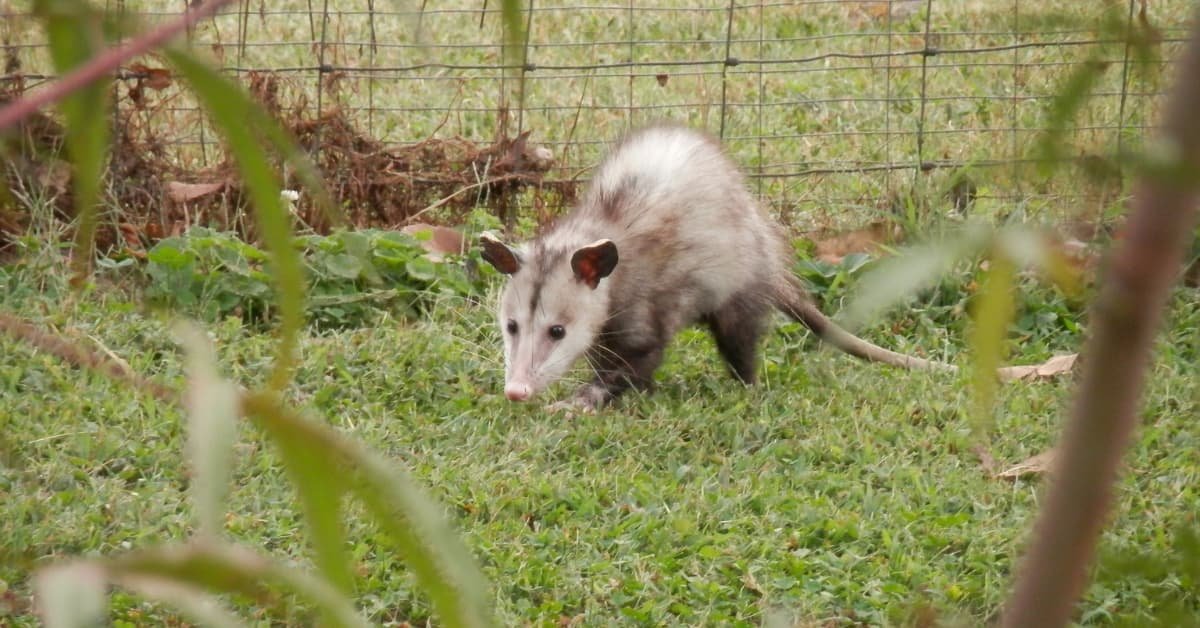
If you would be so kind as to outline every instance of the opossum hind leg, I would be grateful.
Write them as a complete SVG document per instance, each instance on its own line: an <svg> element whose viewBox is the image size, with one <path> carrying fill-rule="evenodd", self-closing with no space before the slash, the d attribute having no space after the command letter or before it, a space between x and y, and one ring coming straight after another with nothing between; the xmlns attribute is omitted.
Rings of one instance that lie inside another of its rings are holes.
<svg viewBox="0 0 1200 628"><path fill-rule="evenodd" d="M718 349L734 376L745 384L753 384L756 379L758 362L757 357L758 344L767 326L770 307L755 291L746 290L743 294L736 295L725 305L704 319L713 335Z"/></svg>

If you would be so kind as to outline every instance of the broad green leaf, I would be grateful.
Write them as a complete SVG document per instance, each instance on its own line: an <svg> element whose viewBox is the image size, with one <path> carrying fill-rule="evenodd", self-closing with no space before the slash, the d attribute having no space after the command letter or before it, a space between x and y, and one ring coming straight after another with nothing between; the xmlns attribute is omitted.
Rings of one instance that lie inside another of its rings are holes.
<svg viewBox="0 0 1200 628"><path fill-rule="evenodd" d="M164 240L152 248L147 254L147 260L152 263L161 265L176 269L183 268L194 262L194 256L188 252L177 247L171 242Z"/></svg>
<svg viewBox="0 0 1200 628"><path fill-rule="evenodd" d="M844 257L840 266L848 273L852 275L857 272L872 261L872 257L868 254L864 253L852 253Z"/></svg>
<svg viewBox="0 0 1200 628"><path fill-rule="evenodd" d="M198 98L227 142L238 164L241 176L249 191L261 235L269 251L278 294L278 307L280 315L279 346L275 367L270 379L271 388L282 389L289 381L295 362L295 352L299 333L304 323L305 280L300 258L292 243L292 231L288 209L280 193L280 183L266 152L259 143L259 138L251 127L266 131L260 124L247 125L247 120L261 122L261 108L239 87L222 76L214 69L180 49L169 48L164 51L171 62L187 80Z"/></svg>
<svg viewBox="0 0 1200 628"><path fill-rule="evenodd" d="M247 416L273 434L285 434L323 452L327 459L337 461L345 472L351 492L363 502L378 524L394 541L424 590L428 592L443 625L457 627L494 626L485 580L469 550L454 533L442 510L410 477L353 441L347 440L328 426L304 419L280 403L276 394L268 391L249 394L244 401Z"/></svg>
<svg viewBox="0 0 1200 628"><path fill-rule="evenodd" d="M39 611L47 628L63 628L90 627L99 624L105 616L108 597L103 569L91 563L70 563L48 567L38 571L35 577L34 588L39 602Z"/></svg>
<svg viewBox="0 0 1200 628"><path fill-rule="evenodd" d="M986 227L975 225L945 240L907 249L895 257L881 260L873 268L863 273L858 283L856 292L843 312L842 319L846 327L853 328L861 326L874 319L887 309L914 296L918 292L933 285L958 262L968 256L976 254L990 239L990 231Z"/></svg>
<svg viewBox="0 0 1200 628"><path fill-rule="evenodd" d="M194 475L191 482L198 532L214 538L219 537L223 528L224 510L223 504L231 481L233 445L236 439L236 423L239 412L239 392L236 386L219 375L214 351L204 332L195 326L181 322L176 325L175 335L186 351L187 390L184 399L188 417L188 455Z"/></svg>
<svg viewBox="0 0 1200 628"><path fill-rule="evenodd" d="M409 276L419 281L426 282L431 282L437 277L437 264L423 256L418 256L408 261L405 267Z"/></svg>
<svg viewBox="0 0 1200 628"><path fill-rule="evenodd" d="M333 274L344 279L355 280L359 278L363 271L363 264L358 257L348 253L337 253L339 254L328 255L325 259L327 269Z"/></svg>
<svg viewBox="0 0 1200 628"><path fill-rule="evenodd" d="M100 80L73 92L59 103L66 122L65 144L74 168L72 181L78 225L72 262L77 280L81 280L89 271L94 253L94 239L98 221L98 210L110 137L107 93L110 81ZM43 21L55 69L60 75L65 74L93 58L104 45L100 22L102 17L94 13L88 3L78 0L34 0L34 12Z"/></svg>
<svg viewBox="0 0 1200 628"><path fill-rule="evenodd" d="M365 627L370 625L357 613L351 600L329 583L297 567L278 563L249 549L232 546L224 543L210 542L137 551L117 557L97 561L114 581L120 582L130 578L165 580L215 593L228 593L245 595L253 599L266 599L269 583L280 586L314 606L327 618L330 626Z"/></svg>
<svg viewBox="0 0 1200 628"><path fill-rule="evenodd" d="M371 238L365 233L354 231L344 231L339 234L343 242L346 253L353 256L359 261L364 276L371 284L378 284L382 282L382 278L377 270L371 262Z"/></svg>
<svg viewBox="0 0 1200 628"><path fill-rule="evenodd" d="M237 628L248 625L221 605L215 596L196 587L163 578L139 576L134 575L117 580L116 584L144 598L161 602L174 608L187 618L201 625Z"/></svg>
<svg viewBox="0 0 1200 628"><path fill-rule="evenodd" d="M994 255L989 261L989 266L980 285L979 297L973 312L974 323L969 340L972 372L973 410L976 430L983 434L991 427L991 415L998 385L997 373L1005 358L1005 335L1015 313L1014 287L1016 276L1016 269L1012 261L1003 255Z"/></svg>

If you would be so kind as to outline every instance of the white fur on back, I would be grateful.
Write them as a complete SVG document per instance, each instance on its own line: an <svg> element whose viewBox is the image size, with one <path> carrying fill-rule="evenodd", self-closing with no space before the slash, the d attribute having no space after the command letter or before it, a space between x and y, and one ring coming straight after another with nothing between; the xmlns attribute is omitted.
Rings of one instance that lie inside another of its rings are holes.
<svg viewBox="0 0 1200 628"><path fill-rule="evenodd" d="M600 189L620 187L626 177L635 176L642 182L663 188L672 188L678 183L687 179L687 167L689 156L704 144L703 140L694 134L681 132L678 128L652 128L641 134L632 138L619 148L619 158L609 160L598 174L594 185Z"/></svg>
<svg viewBox="0 0 1200 628"><path fill-rule="evenodd" d="M601 166L579 213L576 228L567 227L561 236L568 237L582 231L616 241L624 263L618 266L616 300L620 302L626 289L643 290L630 284L657 284L666 289L681 282L695 287L680 295L701 310L709 310L762 277L780 272L778 241L772 237L774 226L760 211L735 166L707 136L684 127L664 126L644 129L619 144ZM613 196L624 193L625 205L615 217L605 216L598 205L603 196ZM664 241L679 249L674 256L661 250Z"/></svg>

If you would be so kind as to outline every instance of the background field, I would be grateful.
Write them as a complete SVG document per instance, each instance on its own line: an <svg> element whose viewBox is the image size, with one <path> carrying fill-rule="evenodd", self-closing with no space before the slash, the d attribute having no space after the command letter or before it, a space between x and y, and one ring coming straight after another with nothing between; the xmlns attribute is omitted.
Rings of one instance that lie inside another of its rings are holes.
<svg viewBox="0 0 1200 628"><path fill-rule="evenodd" d="M1110 176L1099 186L1082 186L1071 168L1046 180L1027 169L1033 141L1047 123L1045 111L1075 63L1094 57L1107 67L1074 131L1066 135L1064 157L1104 157L1139 145L1164 88L1160 61L1144 67L1101 18L1137 26L1141 7L1161 42L1161 57L1171 59L1182 35L1190 3L1180 0L1155 2L961 1L692 3L661 1L649 5L536 3L529 15L529 44L523 52L529 70L505 80L500 52L499 8L480 2L441 2L431 6L401 2L281 0L268 3L248 1L197 28L189 36L231 72L249 81L252 73L280 80L277 97L285 112L304 119L335 108L365 136L397 145L459 136L487 145L501 133L531 132L530 141L552 148L557 167L545 176L550 180L585 179L604 145L632 126L659 119L683 121L720 135L775 213L798 228L860 226L915 194L929 213L948 209L945 192L965 173L979 186L974 213L1044 220L1101 216L1120 198L1121 178ZM146 89L140 107L128 95L140 75L130 69L115 100L119 124L149 127L154 142L172 161L194 169L220 160L216 137L202 122L192 101L174 85L160 91ZM50 67L40 33L15 2L0 27L11 48L28 88ZM105 6L152 23L174 14L180 3L122 0Z"/></svg>
<svg viewBox="0 0 1200 628"><path fill-rule="evenodd" d="M748 391L728 378L707 335L687 331L671 348L654 395L635 396L596 417L569 420L502 399L502 368L487 296L483 303L444 295L420 320L399 319L386 307L356 323L313 328L304 336L291 401L407 467L445 505L489 577L503 625L758 625L775 609L811 626L930 625L935 615L979 626L1002 602L1038 502L1042 475L997 480L980 461L981 443L1004 469L1053 445L1074 386L1070 378L1004 385L990 427L973 422L966 378L869 366L820 348L799 326L784 323L764 341L762 385ZM799 234L828 227L855 227L909 209L916 234L937 231L951 206L945 192L964 173L979 185L970 213L987 219L1041 222L1104 218L1123 208L1127 181L1121 172L1096 181L1069 167L1043 179L1023 162L1071 65L1095 52L1110 63L1066 154L1102 156L1140 145L1167 75L1126 71L1133 58L1096 28L1100 5L1070 2L892 2L803 2L689 7L664 1L648 6L535 6L524 105L499 75L498 16L478 3L444 3L421 12L390 3L282 1L245 4L191 34L232 72L279 70L284 98L307 116L334 103L369 136L400 144L459 135L486 145L497 137L500 105L507 102L509 133L527 129L559 159L549 178L585 178L603 143L630 125L665 116L720 132L764 199ZM0 625L34 626L28 577L35 568L66 556L108 554L180 539L191 531L180 414L3 336L0 346ZM1174 608L1185 619L1200 616L1198 495L1200 435L1200 300L1194 287L1175 291L1146 389L1142 420L1095 576L1077 616L1083 625L1148 625L1150 615ZM0 308L127 362L136 372L179 386L182 357L166 331L170 314L146 307L146 279L138 265L100 269L95 284L76 294L68 289L58 227L20 240L20 256L0 269ZM248 545L307 564L301 518L274 452L246 429L239 447L225 531ZM891 349L962 362L975 276L968 263L863 333ZM431 611L392 546L351 507L348 532L357 564L359 603L373 622L395 626L426 624ZM1086 329L1084 303L1025 276L1009 361L1027 363L1078 350ZM172 85L139 111L122 91L117 106L157 132L170 159L185 169L218 162L217 144L185 95ZM206 318L226 373L249 384L262 381L273 355L273 339L260 322L223 314ZM0 25L30 87L48 65L31 21L17 2ZM160 607L120 593L113 600L114 626L158 625L179 620ZM1189 2L1150 2L1148 17L1172 54ZM261 625L310 625L307 610L252 611ZM110 2L153 23L183 3ZM847 286L819 285L817 293L826 312L838 311ZM536 194L521 197L524 218L542 211ZM1135 20L1139 3L1118 2L1118 15ZM48 198L29 211L46 227ZM339 88L317 90L333 74ZM112 205L113 222L131 218Z"/></svg>

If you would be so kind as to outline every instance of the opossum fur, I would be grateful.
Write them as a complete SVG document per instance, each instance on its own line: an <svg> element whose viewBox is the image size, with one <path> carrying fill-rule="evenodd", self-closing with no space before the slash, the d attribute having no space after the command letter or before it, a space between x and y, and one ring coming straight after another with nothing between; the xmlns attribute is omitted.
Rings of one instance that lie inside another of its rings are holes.
<svg viewBox="0 0 1200 628"><path fill-rule="evenodd" d="M774 307L804 324L824 340L855 357L911 368L947 368L951 366L892 352L862 340L837 326L813 305L799 281L791 272L792 250L780 226L758 207L738 170L712 137L686 127L659 125L636 131L617 143L602 162L578 205L539 237L519 247L510 247L489 233L480 237L483 258L508 278L500 296L498 320L504 340L505 394L511 400L527 400L564 375L583 356L594 370L594 380L580 388L574 402L585 408L599 407L631 387L647 389L671 338L687 325L702 323L710 330L732 374L747 385L755 382L758 344Z"/></svg>

